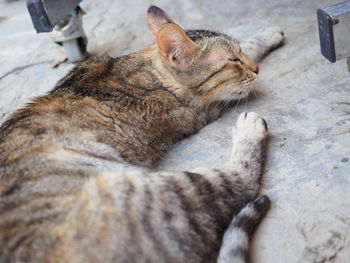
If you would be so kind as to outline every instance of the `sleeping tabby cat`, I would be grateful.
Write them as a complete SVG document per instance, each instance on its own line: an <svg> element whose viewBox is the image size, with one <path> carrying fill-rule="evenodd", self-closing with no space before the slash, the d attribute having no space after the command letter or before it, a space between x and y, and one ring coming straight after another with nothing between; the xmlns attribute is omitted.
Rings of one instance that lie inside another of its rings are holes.
<svg viewBox="0 0 350 263"><path fill-rule="evenodd" d="M268 208L268 197L262 197L249 204L239 213L242 207L256 198L264 159L264 147L267 130L266 122L255 113L241 114L236 124L232 158L226 167L212 170L205 169L188 172L154 172L150 170L175 142L196 132L209 122L219 117L223 110L221 103L245 97L249 94L258 72L258 65L245 55L236 41L221 33L203 30L184 30L159 8L151 6L147 14L147 23L156 40L156 44L127 56L116 58L92 58L80 64L61 80L49 94L38 98L11 116L0 128L0 262L167 262L215 262L218 258L221 241L233 215L237 214L226 234L219 261L224 262L239 262L246 257L248 238ZM248 41L247 51L258 59L282 42L283 36L277 28L269 28Z"/></svg>

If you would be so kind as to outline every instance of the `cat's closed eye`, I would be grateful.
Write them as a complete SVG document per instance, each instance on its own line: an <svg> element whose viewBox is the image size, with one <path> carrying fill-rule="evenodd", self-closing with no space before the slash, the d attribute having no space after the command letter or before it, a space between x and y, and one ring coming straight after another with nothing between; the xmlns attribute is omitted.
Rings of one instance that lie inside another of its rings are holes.
<svg viewBox="0 0 350 263"><path fill-rule="evenodd" d="M227 60L234 62L240 62L242 61L238 58L230 58Z"/></svg>

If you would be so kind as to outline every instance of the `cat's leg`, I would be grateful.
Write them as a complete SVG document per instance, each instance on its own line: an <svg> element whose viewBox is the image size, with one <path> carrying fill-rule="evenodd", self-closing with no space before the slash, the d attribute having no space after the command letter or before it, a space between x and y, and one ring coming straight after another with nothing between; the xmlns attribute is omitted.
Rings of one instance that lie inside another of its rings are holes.
<svg viewBox="0 0 350 263"><path fill-rule="evenodd" d="M236 127L233 128L233 149L230 166L232 167L232 170L238 171L241 179L246 188L245 195L253 196L257 193L259 185L259 180L262 174L265 154L265 146L267 134L267 123L257 113L242 113L238 119ZM241 263L248 262L248 256L249 240L255 231L258 225L268 210L271 202L267 196L261 196L254 201L249 203L233 218L229 227L225 232L217 263L228 263L232 262Z"/></svg>
<svg viewBox="0 0 350 263"><path fill-rule="evenodd" d="M241 42L241 47L243 51L248 57L256 62L261 61L268 53L282 45L284 41L284 35L281 29L277 26L273 26L262 30L252 37L245 40Z"/></svg>
<svg viewBox="0 0 350 263"><path fill-rule="evenodd" d="M235 195L235 199L239 199L236 205L241 205L256 198L260 185L260 178L263 172L263 168L265 159L266 142L267 136L267 125L265 120L256 113L252 112L246 113L245 112L239 115L236 125L233 129L233 147L230 162L220 169L213 169L201 168L193 170L191 174L195 174L200 175L207 179L217 186L224 187L226 185L231 187Z"/></svg>
<svg viewBox="0 0 350 263"><path fill-rule="evenodd" d="M217 263L243 263L248 262L248 254L249 240L255 231L258 225L261 221L267 212L270 206L270 199L265 195L264 195L249 203L235 216L233 218L229 227L226 231L224 235L218 258Z"/></svg>
<svg viewBox="0 0 350 263"><path fill-rule="evenodd" d="M268 129L266 121L256 113L252 112L246 113L245 112L239 115L236 125L233 129L233 148L230 162L227 169L231 169L239 174L247 194L250 190L253 197L255 195L259 187L259 181L263 171L265 156L266 141L268 133L267 134Z"/></svg>
<svg viewBox="0 0 350 263"><path fill-rule="evenodd" d="M203 176L214 184L219 185L224 188L226 192L232 191L233 197L229 202L232 204L231 209L235 212L249 201L255 200L259 189L261 176L263 171L267 133L267 125L264 119L254 112L240 114L238 119L236 125L233 129L233 148L230 162L224 167L220 169L208 170L210 169L195 170L194 172ZM229 228L226 232L221 248L218 262L246 262L248 253L249 239L253 233L256 227L268 209L269 205L269 201L268 197L262 197L245 206L234 218ZM220 202L217 198L214 202L218 203ZM207 204L210 205L210 200Z"/></svg>
<svg viewBox="0 0 350 263"><path fill-rule="evenodd" d="M238 187L239 193L245 195L251 200L255 198L260 185L259 180L262 174L264 164L267 133L267 126L266 121L257 114L253 112L240 114L235 127L233 127L233 147L230 162L220 169L205 169L201 168L193 171L195 173L201 174L210 177L216 178L225 177Z"/></svg>

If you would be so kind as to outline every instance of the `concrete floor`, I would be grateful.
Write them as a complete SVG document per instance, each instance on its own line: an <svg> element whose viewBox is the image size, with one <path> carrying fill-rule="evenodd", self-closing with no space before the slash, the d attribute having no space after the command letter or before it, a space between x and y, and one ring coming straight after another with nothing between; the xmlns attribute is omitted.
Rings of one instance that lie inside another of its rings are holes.
<svg viewBox="0 0 350 263"><path fill-rule="evenodd" d="M344 60L333 65L320 55L316 16L316 8L340 2L328 0L278 0L252 1L225 0L163 0L155 0L151 3L159 5L186 28L201 28L223 30L234 34L236 38L242 39L269 25L278 25L284 30L287 41L284 46L274 52L262 62L257 87L257 97L242 103L228 112L219 120L206 127L198 134L180 143L165 159L160 167L166 169L189 169L199 166L221 166L228 158L231 147L231 127L241 111L256 111L268 120L271 136L269 144L268 159L262 192L268 194L273 202L272 208L254 238L252 262L281 262L285 263L304 262L350 262L350 76ZM0 0L0 121L4 120L9 114L35 96L43 94L52 88L56 82L72 68L71 64L62 64L56 70L49 67L60 48L51 42L47 34L36 35L23 1L8 3ZM151 43L152 39L144 23L144 15L151 2L142 0L122 1L111 0L99 1L86 0L82 3L87 14L84 18L84 25L89 41L88 50L94 54L108 54L116 56L140 49Z"/></svg>

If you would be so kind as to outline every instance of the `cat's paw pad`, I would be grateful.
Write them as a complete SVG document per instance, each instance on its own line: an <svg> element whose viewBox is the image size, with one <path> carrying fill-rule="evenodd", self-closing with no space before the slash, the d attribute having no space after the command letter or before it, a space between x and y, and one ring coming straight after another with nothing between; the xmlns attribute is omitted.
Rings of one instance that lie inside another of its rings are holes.
<svg viewBox="0 0 350 263"><path fill-rule="evenodd" d="M267 135L268 128L267 125L266 121L256 113L252 112L247 113L243 112L245 113L241 113L233 130L233 135L235 140L253 139L254 140L264 139Z"/></svg>
<svg viewBox="0 0 350 263"><path fill-rule="evenodd" d="M282 45L285 39L284 36L284 34L280 27L276 26L270 26L272 27L268 27L260 31L258 34L264 41L267 47L269 47L269 49L273 49L278 47Z"/></svg>

